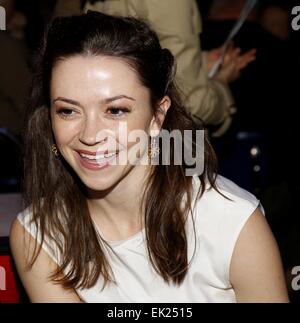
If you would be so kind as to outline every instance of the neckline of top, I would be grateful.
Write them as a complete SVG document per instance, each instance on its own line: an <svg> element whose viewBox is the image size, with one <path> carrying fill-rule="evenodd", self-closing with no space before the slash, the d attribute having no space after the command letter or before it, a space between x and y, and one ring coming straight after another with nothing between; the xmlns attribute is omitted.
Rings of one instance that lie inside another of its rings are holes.
<svg viewBox="0 0 300 323"><path fill-rule="evenodd" d="M122 246L127 243L132 242L139 239L143 236L145 232L145 228L143 228L136 233L125 239L119 240L108 240L103 237L103 235L101 235L107 244L108 243L111 247L115 247Z"/></svg>
<svg viewBox="0 0 300 323"><path fill-rule="evenodd" d="M110 245L112 247L118 247L133 241L138 240L144 236L145 234L145 227L140 230L136 233L125 239L119 240L111 240L105 239L105 238L100 229L97 225L94 220L93 220L95 227L98 232L104 241ZM194 205L195 199L197 195L199 187L200 181L198 177L198 176L193 175L193 188L194 188L193 192L193 196L192 201L193 199L192 205Z"/></svg>

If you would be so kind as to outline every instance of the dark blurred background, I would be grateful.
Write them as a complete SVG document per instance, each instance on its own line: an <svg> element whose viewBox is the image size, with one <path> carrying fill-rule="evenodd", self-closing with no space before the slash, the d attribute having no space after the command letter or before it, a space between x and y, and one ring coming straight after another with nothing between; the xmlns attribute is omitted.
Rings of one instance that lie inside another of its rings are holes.
<svg viewBox="0 0 300 323"><path fill-rule="evenodd" d="M255 194L260 198L265 209L267 218L275 235L281 251L289 286L291 269L300 263L300 214L298 208L298 199L300 192L298 141L299 104L297 99L299 91L300 55L300 32L294 31L290 25L294 17L291 13L294 6L300 5L300 1L279 0L258 1L258 5L253 11L234 40L235 45L245 51L253 48L257 48L257 59L242 72L241 77L230 85L232 91L237 104L237 112L231 129L221 138L214 142L220 161L220 172ZM238 17L245 1L235 0L219 0L211 1L199 0L198 4L203 18L203 32L201 36L202 48L208 50L221 46ZM291 300L299 302L299 293L290 290Z"/></svg>
<svg viewBox="0 0 300 323"><path fill-rule="evenodd" d="M279 244L289 286L292 268L300 264L300 217L298 205L298 199L300 195L299 156L298 152L299 110L297 98L299 92L297 79L300 71L300 31L293 31L291 27L293 6L300 5L300 0L266 0L259 2L234 40L234 44L244 52L253 48L257 48L257 59L242 72L241 77L230 85L233 94L237 104L237 112L230 130L220 138L211 140L218 154L221 174L231 179L260 198L265 209L267 218ZM7 21L7 32L0 31L0 191L0 218L3 224L5 216L3 209L7 197L21 194L22 162L22 130L24 113L32 69L45 26L51 20L56 0L0 0L0 5L6 7ZM245 0L197 0L203 20L203 32L201 36L201 44L204 51L219 47L223 44L230 30L238 18ZM296 302L300 300L300 292L290 290L291 299Z"/></svg>

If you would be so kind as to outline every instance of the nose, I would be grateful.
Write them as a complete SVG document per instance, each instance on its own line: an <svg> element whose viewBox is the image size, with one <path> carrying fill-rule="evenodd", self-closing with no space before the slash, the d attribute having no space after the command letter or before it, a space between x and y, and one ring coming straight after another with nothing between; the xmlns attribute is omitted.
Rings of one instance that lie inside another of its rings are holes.
<svg viewBox="0 0 300 323"><path fill-rule="evenodd" d="M102 141L103 141L103 138L100 138L98 134L104 127L100 120L94 115L90 115L92 116L86 116L79 136L79 141L84 144L90 146L96 145Z"/></svg>

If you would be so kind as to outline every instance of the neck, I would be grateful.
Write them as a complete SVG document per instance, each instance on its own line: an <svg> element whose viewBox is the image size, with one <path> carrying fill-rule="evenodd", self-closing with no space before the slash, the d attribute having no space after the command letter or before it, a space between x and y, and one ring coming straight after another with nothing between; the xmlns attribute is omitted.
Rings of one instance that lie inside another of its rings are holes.
<svg viewBox="0 0 300 323"><path fill-rule="evenodd" d="M147 178L150 170L148 166L135 166L132 170L113 187L107 191L104 192L88 191L88 206L92 217L107 239L119 240L131 235L140 230L144 225L142 206L142 192L144 192Z"/></svg>

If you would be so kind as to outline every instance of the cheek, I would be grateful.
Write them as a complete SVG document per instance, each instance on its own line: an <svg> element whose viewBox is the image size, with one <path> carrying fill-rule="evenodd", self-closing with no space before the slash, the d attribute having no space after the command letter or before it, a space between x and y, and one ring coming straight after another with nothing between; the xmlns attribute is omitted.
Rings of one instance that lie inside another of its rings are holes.
<svg viewBox="0 0 300 323"><path fill-rule="evenodd" d="M150 126L152 118L152 113L150 107L146 106L143 106L139 108L139 112L134 115L130 118L129 119L127 123L128 125L128 132L134 130L141 130L147 132L145 133L149 133Z"/></svg>
<svg viewBox="0 0 300 323"><path fill-rule="evenodd" d="M58 116L54 116L52 119L52 128L53 132L57 145L61 147L62 146L67 144L71 142L76 138L80 128L80 126L79 122L71 121L66 121L62 119L61 120Z"/></svg>
<svg viewBox="0 0 300 323"><path fill-rule="evenodd" d="M118 137L120 138L120 143L127 143L128 147L130 147L136 144L138 142L132 142L132 138L130 141L128 140L130 137L133 138L139 137L140 134L143 133L143 136L147 137L149 136L149 132L151 120L151 115L143 115L135 116L126 122L127 128L127 135L125 136L121 133L122 134Z"/></svg>

